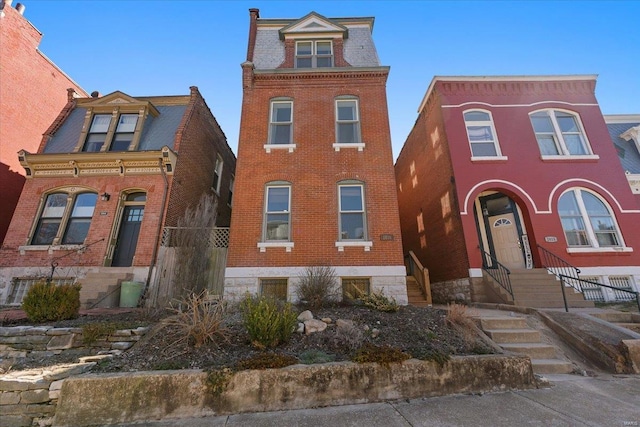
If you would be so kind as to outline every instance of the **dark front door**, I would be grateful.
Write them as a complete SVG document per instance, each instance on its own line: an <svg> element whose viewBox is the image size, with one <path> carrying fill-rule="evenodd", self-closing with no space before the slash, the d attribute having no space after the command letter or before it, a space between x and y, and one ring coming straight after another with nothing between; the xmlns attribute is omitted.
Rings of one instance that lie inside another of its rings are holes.
<svg viewBox="0 0 640 427"><path fill-rule="evenodd" d="M144 206L125 206L123 212L123 216L119 232L113 259L112 266L123 266L121 267L131 266L133 258L136 248L144 211Z"/></svg>

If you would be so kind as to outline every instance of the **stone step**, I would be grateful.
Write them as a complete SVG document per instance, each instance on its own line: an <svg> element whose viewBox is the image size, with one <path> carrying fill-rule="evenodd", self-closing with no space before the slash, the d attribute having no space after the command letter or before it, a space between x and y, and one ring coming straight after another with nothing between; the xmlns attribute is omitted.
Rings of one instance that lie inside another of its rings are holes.
<svg viewBox="0 0 640 427"><path fill-rule="evenodd" d="M634 323L614 323L619 326L630 330L635 332L640 333L640 323Z"/></svg>
<svg viewBox="0 0 640 427"><path fill-rule="evenodd" d="M526 329L527 325L524 318L514 317L486 317L480 318L480 322L482 330L495 330L518 329Z"/></svg>
<svg viewBox="0 0 640 427"><path fill-rule="evenodd" d="M534 373L541 374L567 374L573 372L573 365L569 362L563 361L556 359L531 359L531 363L533 368Z"/></svg>
<svg viewBox="0 0 640 427"><path fill-rule="evenodd" d="M541 335L539 331L531 329L499 329L497 330L485 330L486 334L495 342L498 344L515 343L539 343L541 340Z"/></svg>
<svg viewBox="0 0 640 427"><path fill-rule="evenodd" d="M510 351L515 353L524 354L528 356L533 359L552 359L556 357L556 348L550 345L545 344L541 343L516 343L514 344L502 344L501 347L505 350Z"/></svg>

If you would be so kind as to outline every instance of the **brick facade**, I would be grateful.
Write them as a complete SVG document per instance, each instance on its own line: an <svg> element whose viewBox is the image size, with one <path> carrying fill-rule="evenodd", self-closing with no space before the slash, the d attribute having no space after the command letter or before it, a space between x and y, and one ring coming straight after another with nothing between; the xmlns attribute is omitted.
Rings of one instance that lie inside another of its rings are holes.
<svg viewBox="0 0 640 427"><path fill-rule="evenodd" d="M278 277L289 279L289 297L295 299L294 284L297 275L308 266L333 266L339 276L362 276L371 278L373 288L385 290L406 304L404 272L393 170L385 84L388 72L386 67L371 69L309 69L299 72L293 69L292 45L289 40L282 42L282 49L286 49L291 63L288 69L254 71L252 62L243 63L243 100L236 181L237 194L234 203L225 287L226 295L239 296L246 290L257 292L259 278ZM339 232L338 182L352 180L364 183L367 238L371 243L370 248L359 245L338 250ZM264 239L265 186L270 182L288 182L291 187L289 249L283 246L259 248ZM335 99L346 94L358 100L362 141L365 145L361 151L354 147L335 149L336 136ZM269 137L270 101L282 97L293 101L293 149L265 148Z"/></svg>
<svg viewBox="0 0 640 427"><path fill-rule="evenodd" d="M72 88L84 96L88 96L74 81L38 50L42 35L9 1L3 0L0 12L0 104L0 197L0 245L4 239L24 182L24 171L18 160L17 152L22 149L36 153L44 132L58 114L67 101L67 89Z"/></svg>

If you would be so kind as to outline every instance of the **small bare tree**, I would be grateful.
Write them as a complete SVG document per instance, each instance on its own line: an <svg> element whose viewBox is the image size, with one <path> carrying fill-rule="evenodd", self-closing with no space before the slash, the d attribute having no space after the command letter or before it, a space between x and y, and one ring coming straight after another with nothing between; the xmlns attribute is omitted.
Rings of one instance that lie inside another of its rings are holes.
<svg viewBox="0 0 640 427"><path fill-rule="evenodd" d="M217 202L214 196L205 194L201 198L197 206L188 208L178 221L174 243L176 250L176 281L174 285L174 298L194 293L199 294L206 289L208 284L211 242L211 236L217 213Z"/></svg>
<svg viewBox="0 0 640 427"><path fill-rule="evenodd" d="M338 280L335 271L332 267L324 266L314 266L310 267L306 267L304 271L298 276L298 285L296 291L298 297L301 303L307 305L311 308L319 308L336 301L338 292L337 293Z"/></svg>

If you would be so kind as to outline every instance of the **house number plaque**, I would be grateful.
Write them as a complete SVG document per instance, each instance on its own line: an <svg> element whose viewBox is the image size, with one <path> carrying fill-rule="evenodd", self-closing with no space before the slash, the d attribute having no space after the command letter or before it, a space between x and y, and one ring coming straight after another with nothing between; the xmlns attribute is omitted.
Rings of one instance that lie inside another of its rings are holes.
<svg viewBox="0 0 640 427"><path fill-rule="evenodd" d="M558 241L557 237L553 236L546 236L545 238L545 242L552 243L554 243Z"/></svg>

